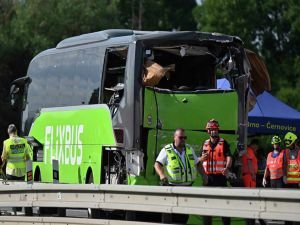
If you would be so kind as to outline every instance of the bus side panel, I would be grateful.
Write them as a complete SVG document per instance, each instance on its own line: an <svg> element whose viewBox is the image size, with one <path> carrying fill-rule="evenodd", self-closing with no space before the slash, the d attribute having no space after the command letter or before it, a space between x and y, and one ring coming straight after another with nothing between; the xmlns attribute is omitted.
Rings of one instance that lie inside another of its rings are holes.
<svg viewBox="0 0 300 225"><path fill-rule="evenodd" d="M173 142L173 134L175 129L180 127L185 129L186 134L188 138L186 142L194 149L198 157L203 143L209 137L205 130L205 126L208 119L213 118L217 119L220 123L221 129L220 135L230 144L232 153L236 150L237 138L236 131L238 127L237 120L238 122L238 102L237 93L233 91L225 92L214 91L199 93L180 93L160 92L147 88L146 87L144 101L144 128L148 128L146 165L145 178L147 184L157 185L159 181L153 166L160 151L166 144ZM202 183L199 178L195 185L199 185ZM157 122L160 129L155 129ZM136 178L135 182L139 182Z"/></svg>
<svg viewBox="0 0 300 225"><path fill-rule="evenodd" d="M59 168L60 182L65 183L85 183L88 171L91 171L93 176L93 183L100 183L101 172L102 150L102 146L116 146L112 125L110 111L106 105L94 105L96 106L68 107L56 108L48 111L44 109L32 125L30 133L33 137L43 144L43 164L39 162L42 180L46 182L52 181L52 168L52 160L55 159L59 161Z"/></svg>
<svg viewBox="0 0 300 225"><path fill-rule="evenodd" d="M144 100L145 104L144 109L144 127L149 128L156 128L157 117L159 117L160 124L162 129L175 129L179 127L192 130L204 130L206 123L209 119L214 118L219 121L221 131L222 130L229 130L233 131L237 130L238 124L238 98L237 93L233 91L227 92L221 92L217 90L207 91L209 92L193 93L184 92L180 93L175 93L154 91L146 87Z"/></svg>

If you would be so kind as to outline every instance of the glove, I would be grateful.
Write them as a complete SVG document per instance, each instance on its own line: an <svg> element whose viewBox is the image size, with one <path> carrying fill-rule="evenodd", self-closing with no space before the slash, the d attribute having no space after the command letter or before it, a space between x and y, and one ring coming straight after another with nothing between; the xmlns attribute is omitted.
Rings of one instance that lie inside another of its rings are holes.
<svg viewBox="0 0 300 225"><path fill-rule="evenodd" d="M263 187L266 187L267 182L265 178L264 177L262 183Z"/></svg>
<svg viewBox="0 0 300 225"><path fill-rule="evenodd" d="M165 177L160 180L160 185L163 186L168 186L169 184L168 179Z"/></svg>

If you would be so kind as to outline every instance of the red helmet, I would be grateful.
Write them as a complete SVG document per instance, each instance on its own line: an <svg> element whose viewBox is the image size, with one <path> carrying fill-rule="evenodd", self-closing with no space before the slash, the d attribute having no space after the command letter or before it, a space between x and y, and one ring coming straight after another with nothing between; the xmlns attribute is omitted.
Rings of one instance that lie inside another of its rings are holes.
<svg viewBox="0 0 300 225"><path fill-rule="evenodd" d="M211 129L219 129L219 125L218 121L214 119L210 119L207 123L206 126L206 130Z"/></svg>

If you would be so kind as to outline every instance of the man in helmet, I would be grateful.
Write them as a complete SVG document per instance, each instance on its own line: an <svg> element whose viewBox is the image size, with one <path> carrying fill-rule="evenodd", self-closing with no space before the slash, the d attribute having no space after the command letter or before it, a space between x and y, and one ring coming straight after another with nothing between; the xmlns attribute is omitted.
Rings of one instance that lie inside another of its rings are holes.
<svg viewBox="0 0 300 225"><path fill-rule="evenodd" d="M207 122L206 128L207 132L211 137L204 142L202 148L200 151L200 160L202 163L204 171L207 176L207 182L204 186L208 186L227 187L227 180L226 176L227 176L232 163L232 158L229 145L224 139L219 136L219 124L217 120L212 119ZM204 216L204 225L212 225L212 216ZM224 216L222 219L224 225L230 225L230 218Z"/></svg>
<svg viewBox="0 0 300 225"><path fill-rule="evenodd" d="M298 188L300 184L300 155L297 136L293 133L289 132L285 135L284 139L285 145L287 149L286 150L287 170L287 187L292 188Z"/></svg>
<svg viewBox="0 0 300 225"><path fill-rule="evenodd" d="M267 182L267 177L270 176L270 183L272 188L283 188L286 181L286 158L284 154L285 151L280 147L281 141L280 137L276 135L272 138L271 143L273 146L273 151L269 153L267 158L267 162L262 183L264 187L266 186Z"/></svg>

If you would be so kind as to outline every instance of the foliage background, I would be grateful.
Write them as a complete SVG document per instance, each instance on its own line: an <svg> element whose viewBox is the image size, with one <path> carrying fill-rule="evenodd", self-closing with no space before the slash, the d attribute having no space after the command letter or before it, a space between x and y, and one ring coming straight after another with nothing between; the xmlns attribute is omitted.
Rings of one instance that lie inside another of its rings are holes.
<svg viewBox="0 0 300 225"><path fill-rule="evenodd" d="M291 106L300 111L300 100L299 95L300 87L300 3L296 0L198 0L199 5L193 0L49 0L0 0L0 106L0 141L6 138L6 129L9 123L16 123L18 115L9 108L9 85L14 79L26 75L26 70L31 59L40 51L54 47L61 40L68 37L85 33L114 28L123 28L141 30L196 30L229 34L241 37L246 47L260 54L266 62L272 81L272 93Z"/></svg>

